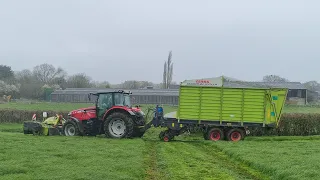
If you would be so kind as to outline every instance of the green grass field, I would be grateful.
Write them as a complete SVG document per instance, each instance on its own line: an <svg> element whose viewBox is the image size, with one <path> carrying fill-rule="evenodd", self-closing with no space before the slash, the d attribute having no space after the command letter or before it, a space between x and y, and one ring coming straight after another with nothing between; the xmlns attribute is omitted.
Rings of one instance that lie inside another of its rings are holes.
<svg viewBox="0 0 320 180"><path fill-rule="evenodd" d="M201 134L183 135L176 137L174 141L165 144L157 138L161 129L150 128L142 138L117 140L100 137L85 137L43 136L23 135L22 130L22 124L0 124L0 179L320 179L319 163L320 159L320 136L292 137L248 137L243 141L236 143L223 141L217 142L205 141ZM90 106L90 104L44 103L32 104L11 103L7 104L0 104L0 108L27 110L48 110L61 111ZM286 106L284 112L319 113L319 108L311 107ZM165 113L175 111L177 107L164 106ZM146 111L147 106L141 106Z"/></svg>
<svg viewBox="0 0 320 180"><path fill-rule="evenodd" d="M0 179L128 179L320 179L319 167L320 155L320 136L300 137L248 137L243 141L236 143L223 141L217 142L205 141L200 134L178 136L174 141L167 143L158 140L159 129L149 129L143 138L118 140L101 137L77 137L24 135L21 131L22 124L0 124Z"/></svg>

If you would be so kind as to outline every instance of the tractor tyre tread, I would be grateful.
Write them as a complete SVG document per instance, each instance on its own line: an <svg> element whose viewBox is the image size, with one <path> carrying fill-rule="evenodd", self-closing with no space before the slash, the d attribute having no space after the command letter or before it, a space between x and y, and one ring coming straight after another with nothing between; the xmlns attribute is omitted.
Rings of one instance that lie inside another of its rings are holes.
<svg viewBox="0 0 320 180"><path fill-rule="evenodd" d="M127 115L123 113L119 112L114 112L116 113L113 113L107 117L104 123L104 128L105 136L109 138L117 138L110 135L108 128L109 129L108 127L111 120L116 117L119 118L121 118L124 122L125 120L126 128L126 132L124 136L120 137L121 138L131 138L133 137L134 129L134 123L132 118L131 118Z"/></svg>
<svg viewBox="0 0 320 180"><path fill-rule="evenodd" d="M82 135L77 124L75 122L71 121L66 121L63 125L62 129L62 133L65 137L66 136L65 131L65 129L66 125L71 124L75 127L75 136L81 136Z"/></svg>

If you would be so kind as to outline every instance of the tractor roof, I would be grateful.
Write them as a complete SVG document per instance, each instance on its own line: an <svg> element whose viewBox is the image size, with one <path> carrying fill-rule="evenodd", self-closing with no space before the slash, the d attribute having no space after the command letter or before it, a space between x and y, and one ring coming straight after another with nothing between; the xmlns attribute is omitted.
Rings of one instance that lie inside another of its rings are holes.
<svg viewBox="0 0 320 180"><path fill-rule="evenodd" d="M121 90L115 90L111 91L99 91L94 93L90 93L90 94L95 95L103 94L116 93L131 94L132 94L131 91Z"/></svg>

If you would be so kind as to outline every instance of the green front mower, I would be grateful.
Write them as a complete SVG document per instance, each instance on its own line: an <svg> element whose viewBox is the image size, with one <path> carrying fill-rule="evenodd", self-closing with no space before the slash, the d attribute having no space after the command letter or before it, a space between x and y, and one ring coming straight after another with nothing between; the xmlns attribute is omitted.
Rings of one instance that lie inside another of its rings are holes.
<svg viewBox="0 0 320 180"><path fill-rule="evenodd" d="M63 132L62 127L66 120L60 115L57 114L56 116L49 117L42 122L37 121L35 120L29 121L25 121L23 125L24 134L43 135L47 136L58 135L63 135Z"/></svg>

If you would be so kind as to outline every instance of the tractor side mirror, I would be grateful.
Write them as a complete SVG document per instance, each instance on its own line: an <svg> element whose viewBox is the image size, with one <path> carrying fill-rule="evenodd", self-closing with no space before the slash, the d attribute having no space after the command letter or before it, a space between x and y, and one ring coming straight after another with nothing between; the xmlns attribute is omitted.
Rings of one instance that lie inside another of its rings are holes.
<svg viewBox="0 0 320 180"><path fill-rule="evenodd" d="M88 94L88 100L91 101L91 94Z"/></svg>

